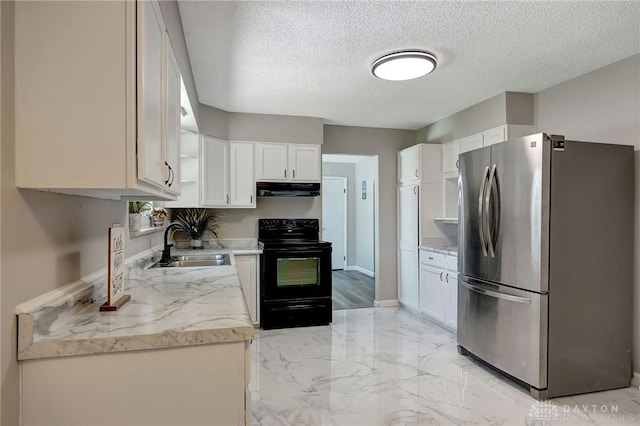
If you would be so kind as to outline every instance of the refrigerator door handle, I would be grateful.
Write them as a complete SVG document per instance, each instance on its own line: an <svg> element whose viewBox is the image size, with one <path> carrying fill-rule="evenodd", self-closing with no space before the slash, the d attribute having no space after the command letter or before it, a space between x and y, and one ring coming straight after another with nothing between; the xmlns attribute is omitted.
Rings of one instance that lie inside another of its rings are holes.
<svg viewBox="0 0 640 426"><path fill-rule="evenodd" d="M490 208L491 198L493 191L496 174L496 165L492 164L491 170L484 200L484 208L485 230L489 254L491 257L495 257L495 248L494 243L492 237L492 227L490 223ZM493 220L494 224L495 225L497 221ZM496 210L494 209L494 215Z"/></svg>
<svg viewBox="0 0 640 426"><path fill-rule="evenodd" d="M460 280L460 285L470 290L479 294L487 296L510 301L519 303L528 304L532 303L531 299L523 297L515 296L495 291L490 290L472 285L464 280Z"/></svg>
<svg viewBox="0 0 640 426"><path fill-rule="evenodd" d="M486 166L483 173L479 194L478 205L478 229L480 241L482 248L483 255L486 257L488 253L487 252L487 244L485 238L484 230L485 226L485 222L483 212L483 208L488 177L490 167Z"/></svg>

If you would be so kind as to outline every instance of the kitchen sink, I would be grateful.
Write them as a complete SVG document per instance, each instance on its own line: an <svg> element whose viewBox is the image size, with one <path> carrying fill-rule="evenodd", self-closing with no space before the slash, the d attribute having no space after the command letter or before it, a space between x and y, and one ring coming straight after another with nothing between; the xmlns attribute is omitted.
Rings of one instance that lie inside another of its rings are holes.
<svg viewBox="0 0 640 426"><path fill-rule="evenodd" d="M213 255L189 255L175 256L167 263L162 263L159 261L153 264L150 268L169 267L175 268L186 267L198 267L231 265L230 257L229 254L215 254Z"/></svg>

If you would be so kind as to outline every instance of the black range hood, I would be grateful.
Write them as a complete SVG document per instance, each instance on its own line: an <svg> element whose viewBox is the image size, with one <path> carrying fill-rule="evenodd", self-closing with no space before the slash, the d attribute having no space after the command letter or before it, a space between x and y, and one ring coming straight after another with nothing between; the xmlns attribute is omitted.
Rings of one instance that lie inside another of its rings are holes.
<svg viewBox="0 0 640 426"><path fill-rule="evenodd" d="M289 197L311 197L320 195L320 183L309 183L287 182L256 182L256 192L258 197L274 196Z"/></svg>

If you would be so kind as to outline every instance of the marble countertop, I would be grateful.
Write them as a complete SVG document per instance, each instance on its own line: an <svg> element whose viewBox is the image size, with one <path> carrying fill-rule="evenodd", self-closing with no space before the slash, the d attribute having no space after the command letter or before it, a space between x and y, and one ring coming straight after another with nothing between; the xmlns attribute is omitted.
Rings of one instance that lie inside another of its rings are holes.
<svg viewBox="0 0 640 426"><path fill-rule="evenodd" d="M104 286L104 281L94 277L94 282L76 282L18 306L16 312L19 318L18 339L18 360L89 354L153 349L249 340L254 337L254 329L247 311L234 261L230 266L146 269L152 259L147 258L130 267L126 292L132 299L117 312L99 312L100 301L96 301L95 295L91 299L91 291ZM235 248L198 250L200 254L224 252L238 254L256 254L261 251L255 245ZM176 255L182 252L193 254L196 250L175 250Z"/></svg>

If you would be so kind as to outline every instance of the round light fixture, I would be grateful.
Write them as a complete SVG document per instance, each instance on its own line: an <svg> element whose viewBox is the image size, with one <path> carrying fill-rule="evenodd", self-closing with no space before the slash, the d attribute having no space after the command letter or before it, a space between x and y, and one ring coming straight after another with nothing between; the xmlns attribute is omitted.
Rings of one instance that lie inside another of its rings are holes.
<svg viewBox="0 0 640 426"><path fill-rule="evenodd" d="M385 55L377 59L372 66L372 72L376 77L387 80L397 81L414 79L429 74L436 68L437 64L436 57L429 52L416 50L406 50Z"/></svg>

